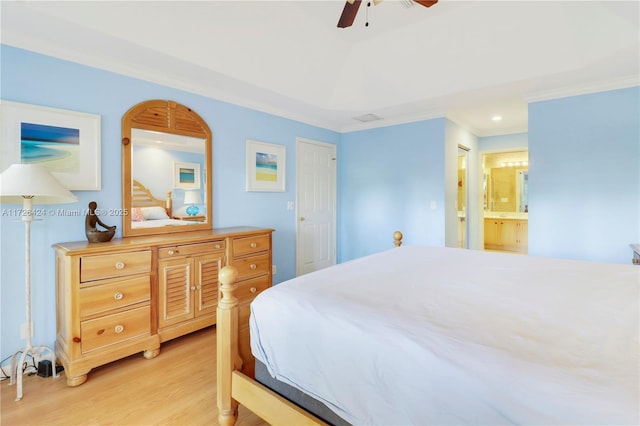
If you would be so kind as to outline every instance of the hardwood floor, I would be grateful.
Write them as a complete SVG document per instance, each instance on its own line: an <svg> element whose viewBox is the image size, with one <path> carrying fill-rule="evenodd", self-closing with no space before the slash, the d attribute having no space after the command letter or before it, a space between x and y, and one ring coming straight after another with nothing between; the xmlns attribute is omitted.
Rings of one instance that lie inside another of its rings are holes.
<svg viewBox="0 0 640 426"><path fill-rule="evenodd" d="M1 426L20 425L160 425L217 425L216 388L216 340L215 327L211 327L162 344L159 357L149 360L138 354L92 370L86 383L76 387L67 387L64 371L58 379L24 375L23 381L23 400L15 402L16 386L9 386L9 380L2 381L0 397L0 422ZM255 426L268 424L241 406L237 425Z"/></svg>

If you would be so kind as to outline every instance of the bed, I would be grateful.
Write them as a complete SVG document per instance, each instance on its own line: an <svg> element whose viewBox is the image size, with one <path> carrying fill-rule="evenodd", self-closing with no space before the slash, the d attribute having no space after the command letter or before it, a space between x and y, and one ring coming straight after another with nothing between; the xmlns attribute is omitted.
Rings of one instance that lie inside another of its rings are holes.
<svg viewBox="0 0 640 426"><path fill-rule="evenodd" d="M164 200L154 197L151 191L145 186L137 180L133 180L132 191L132 211L131 215L132 219L132 229L154 228L165 226L187 226L197 224L198 222L176 219L174 218L172 210L172 191L168 190L166 199Z"/></svg>
<svg viewBox="0 0 640 426"><path fill-rule="evenodd" d="M343 421L350 424L639 424L639 304L640 268L631 265L609 264L449 248L402 246L289 280L258 295L250 307L251 351L272 379L326 406ZM222 296L218 310L218 403L220 424L234 424L238 402L273 424L323 424L317 413L309 413L243 373L238 347L245 344L233 291L234 268L223 268L220 276Z"/></svg>

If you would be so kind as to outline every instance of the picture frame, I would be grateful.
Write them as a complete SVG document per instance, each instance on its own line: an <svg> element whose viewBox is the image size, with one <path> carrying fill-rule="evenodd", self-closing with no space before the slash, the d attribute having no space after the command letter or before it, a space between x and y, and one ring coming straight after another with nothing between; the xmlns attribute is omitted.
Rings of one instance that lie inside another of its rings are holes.
<svg viewBox="0 0 640 426"><path fill-rule="evenodd" d="M286 162L286 146L282 145L268 143L252 140L246 140L246 191L271 192L285 192Z"/></svg>
<svg viewBox="0 0 640 426"><path fill-rule="evenodd" d="M174 180L174 188L189 190L197 189L201 189L200 164L196 163L182 162L174 162L174 168L173 172Z"/></svg>
<svg viewBox="0 0 640 426"><path fill-rule="evenodd" d="M1 118L2 129L0 133L0 143L1 149L0 166L3 171L10 165L20 163L38 163L48 169L68 190L92 190L96 191L101 189L101 119L100 115L35 105L0 100Z"/></svg>

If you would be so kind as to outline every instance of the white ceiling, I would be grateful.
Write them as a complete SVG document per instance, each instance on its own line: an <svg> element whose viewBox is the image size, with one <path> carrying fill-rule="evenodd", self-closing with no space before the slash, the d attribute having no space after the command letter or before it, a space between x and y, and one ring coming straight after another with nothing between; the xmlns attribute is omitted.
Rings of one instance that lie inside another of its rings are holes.
<svg viewBox="0 0 640 426"><path fill-rule="evenodd" d="M640 1L468 1L443 0L429 9L416 4L409 8L401 0L386 0L368 9L364 0L353 27L342 29L335 27L345 2L332 0L316 1L51 1L1 1L1 34L3 43L182 89L338 131L346 131L445 116L481 136L527 131L527 101L538 100L638 85L640 62ZM376 114L384 119L364 124L353 118L366 114ZM500 123L490 120L495 113L504 117Z"/></svg>

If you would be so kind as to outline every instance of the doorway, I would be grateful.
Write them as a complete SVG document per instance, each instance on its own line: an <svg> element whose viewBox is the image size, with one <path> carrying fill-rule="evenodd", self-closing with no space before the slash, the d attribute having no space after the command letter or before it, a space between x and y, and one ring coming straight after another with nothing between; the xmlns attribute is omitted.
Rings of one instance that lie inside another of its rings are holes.
<svg viewBox="0 0 640 426"><path fill-rule="evenodd" d="M493 250L522 253L528 253L528 213L529 209L528 194L528 150L488 153L483 155L482 163L483 175L484 209L484 249Z"/></svg>
<svg viewBox="0 0 640 426"><path fill-rule="evenodd" d="M336 264L336 145L299 138L296 141L296 202L297 208L296 223L296 275L301 275Z"/></svg>
<svg viewBox="0 0 640 426"><path fill-rule="evenodd" d="M458 172L457 187L457 197L456 201L457 219L457 247L462 248L469 248L468 237L468 222L467 217L468 195L468 168L469 160L468 156L469 152L469 148L459 145L458 144L457 167Z"/></svg>

